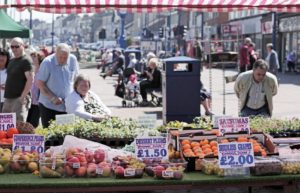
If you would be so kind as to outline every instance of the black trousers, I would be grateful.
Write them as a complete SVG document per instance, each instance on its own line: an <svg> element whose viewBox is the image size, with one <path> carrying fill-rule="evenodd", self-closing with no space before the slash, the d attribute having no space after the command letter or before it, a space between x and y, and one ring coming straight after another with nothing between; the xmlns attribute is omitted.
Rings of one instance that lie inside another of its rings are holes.
<svg viewBox="0 0 300 193"><path fill-rule="evenodd" d="M50 109L45 107L43 104L39 103L39 109L42 123L43 127L44 128L48 128L50 124L49 123L50 120L55 120L55 115L67 114L65 113L67 112L61 112Z"/></svg>
<svg viewBox="0 0 300 193"><path fill-rule="evenodd" d="M140 82L140 91L143 101L147 101L147 89L152 88L152 87L151 83L147 80L144 80Z"/></svg>
<svg viewBox="0 0 300 193"><path fill-rule="evenodd" d="M27 121L27 122L32 124L35 128L39 125L40 113L39 109L39 105L34 105L32 104L28 112Z"/></svg>

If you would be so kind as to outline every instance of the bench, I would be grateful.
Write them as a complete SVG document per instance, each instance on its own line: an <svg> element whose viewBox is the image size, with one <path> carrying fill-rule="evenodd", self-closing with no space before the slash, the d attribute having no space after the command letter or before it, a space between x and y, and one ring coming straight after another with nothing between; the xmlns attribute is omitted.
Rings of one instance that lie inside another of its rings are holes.
<svg viewBox="0 0 300 193"><path fill-rule="evenodd" d="M147 93L151 95L151 102L157 106L161 106L162 100L162 91L159 87L159 89L147 89Z"/></svg>

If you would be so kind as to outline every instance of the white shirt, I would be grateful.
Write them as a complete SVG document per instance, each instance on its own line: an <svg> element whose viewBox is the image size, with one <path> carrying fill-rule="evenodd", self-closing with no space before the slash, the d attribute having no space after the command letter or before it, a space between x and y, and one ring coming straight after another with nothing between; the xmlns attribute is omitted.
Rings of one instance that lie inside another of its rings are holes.
<svg viewBox="0 0 300 193"><path fill-rule="evenodd" d="M0 83L1 87L3 84L4 86L7 78L7 75L6 68L2 70L0 70ZM4 102L4 90L0 89L0 102Z"/></svg>
<svg viewBox="0 0 300 193"><path fill-rule="evenodd" d="M75 91L73 91L65 100L66 109L67 113L74 114L77 116L87 120L91 120L95 117L99 116L100 114L91 114L85 110L85 103L82 97ZM102 115L111 115L111 111L101 100L94 92L90 91L89 90L88 94L91 95L102 108L103 110L103 114L101 114Z"/></svg>

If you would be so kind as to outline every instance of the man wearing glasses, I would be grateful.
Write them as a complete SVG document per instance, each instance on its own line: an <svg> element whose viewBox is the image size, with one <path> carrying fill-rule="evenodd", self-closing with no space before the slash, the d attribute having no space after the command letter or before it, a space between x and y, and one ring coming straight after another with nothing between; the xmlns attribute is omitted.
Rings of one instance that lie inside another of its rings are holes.
<svg viewBox="0 0 300 193"><path fill-rule="evenodd" d="M7 69L7 77L4 97L5 99L2 111L4 113L8 113L15 112L17 121L21 121L26 122L26 120L31 103L30 91L33 83L33 67L31 59L25 54L24 49L24 43L22 39L18 37L12 39L11 44L11 49L14 57L9 63Z"/></svg>

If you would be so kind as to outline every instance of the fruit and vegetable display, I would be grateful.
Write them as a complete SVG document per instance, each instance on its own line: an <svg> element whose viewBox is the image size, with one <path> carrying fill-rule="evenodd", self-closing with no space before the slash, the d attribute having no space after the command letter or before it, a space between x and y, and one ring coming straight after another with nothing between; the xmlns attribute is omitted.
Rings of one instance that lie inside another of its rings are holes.
<svg viewBox="0 0 300 193"><path fill-rule="evenodd" d="M39 162L39 173L40 177L45 178L59 178L64 177L65 171L64 172L65 162L65 156L62 154L50 155L52 154L46 153L45 153Z"/></svg>
<svg viewBox="0 0 300 193"><path fill-rule="evenodd" d="M11 158L11 151L10 149L6 149L0 148L0 174L6 173L8 169L10 160Z"/></svg>
<svg viewBox="0 0 300 193"><path fill-rule="evenodd" d="M146 165L141 161L131 156L117 156L113 158L112 166L116 178L139 178L143 177L144 169Z"/></svg>
<svg viewBox="0 0 300 193"><path fill-rule="evenodd" d="M298 157L298 159L296 158L288 158L286 159L282 159L282 173L285 174L300 174L300 162Z"/></svg>
<svg viewBox="0 0 300 193"><path fill-rule="evenodd" d="M53 121L51 123L48 128L44 128L40 127L36 128L35 133L40 135L44 135L47 140L62 138L67 135L72 135L80 138L91 139L119 138L120 139L132 139L137 136L139 132L139 128L136 122L130 119L121 120L120 118L114 117L109 118L109 119L98 122L87 121L79 118L76 118L74 123L70 124L60 125Z"/></svg>
<svg viewBox="0 0 300 193"><path fill-rule="evenodd" d="M255 161L255 166L250 168L251 175L261 176L262 175L278 175L282 173L282 163L279 159L273 158L256 158Z"/></svg>
<svg viewBox="0 0 300 193"><path fill-rule="evenodd" d="M31 173L37 170L38 170L38 166L39 156L38 152L35 151L31 152L23 152L19 149L15 150L14 151L12 157L9 163L9 169L11 173Z"/></svg>
<svg viewBox="0 0 300 193"><path fill-rule="evenodd" d="M18 134L20 133L18 129L16 128L12 128L14 127L10 128L6 131L4 131L0 130L0 145L12 145L13 143L13 136L14 134Z"/></svg>

